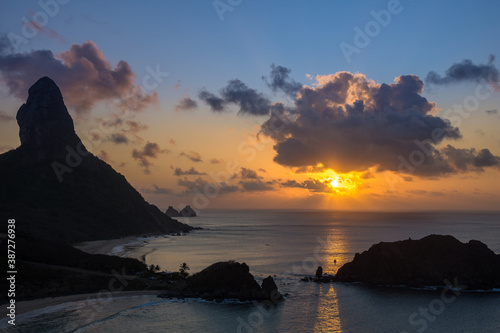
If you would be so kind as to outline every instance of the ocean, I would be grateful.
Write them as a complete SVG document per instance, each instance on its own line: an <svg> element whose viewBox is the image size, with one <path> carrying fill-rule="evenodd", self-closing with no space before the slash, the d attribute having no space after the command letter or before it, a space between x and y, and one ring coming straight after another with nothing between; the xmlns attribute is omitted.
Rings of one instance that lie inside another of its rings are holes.
<svg viewBox="0 0 500 333"><path fill-rule="evenodd" d="M482 292L468 292L438 288L419 290L402 287L382 287L341 283L322 284L300 282L301 277L313 274L320 264L326 273L333 273L345 263L351 261L355 253L364 251L377 242L421 238L430 234L442 234L451 235L464 242L474 239L480 240L496 253L500 253L500 212L400 212L396 213L258 210L249 211L237 210L206 210L198 217L182 220L203 230L180 236L165 236L148 239L147 244L138 250L126 253L132 257L145 257L148 264L158 264L162 270L176 271L183 262L187 263L191 272L197 272L214 262L232 260L248 263L252 274L260 281L269 275L273 276L281 293L286 295L286 301L276 306L270 303L243 303L233 300L218 303L195 299L185 300L167 300L151 296L106 297L102 294L90 301L66 303L18 316L18 326L5 329L5 320L0 323L6 332L271 332L496 332L500 332L500 291Z"/></svg>

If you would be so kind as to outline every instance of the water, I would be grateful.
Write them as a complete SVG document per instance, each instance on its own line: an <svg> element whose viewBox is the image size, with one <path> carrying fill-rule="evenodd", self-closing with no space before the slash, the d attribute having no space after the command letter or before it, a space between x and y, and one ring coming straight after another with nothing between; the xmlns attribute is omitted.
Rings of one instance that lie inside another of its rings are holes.
<svg viewBox="0 0 500 333"><path fill-rule="evenodd" d="M153 239L134 255L139 256L146 254L147 264L159 264L162 269L177 270L182 262L187 262L193 273L216 261L233 260L247 263L253 275L259 280L273 274L281 292L288 294L286 301L278 305L231 302L217 303L198 300L162 300L154 296L126 297L98 300L96 304L69 303L20 316L16 329L9 328L7 332L268 332L500 332L500 292L467 293L447 290L413 290L406 288L371 287L360 284L322 284L298 282L301 276L313 274L318 265L322 265L325 272L334 273L343 264L351 260L355 253L364 251L376 242L420 238L430 234L450 234L462 241L478 238L496 253L500 253L500 213L461 212L457 213L436 212L428 213L375 213L280 211L207 211L188 223L206 228L188 235Z"/></svg>

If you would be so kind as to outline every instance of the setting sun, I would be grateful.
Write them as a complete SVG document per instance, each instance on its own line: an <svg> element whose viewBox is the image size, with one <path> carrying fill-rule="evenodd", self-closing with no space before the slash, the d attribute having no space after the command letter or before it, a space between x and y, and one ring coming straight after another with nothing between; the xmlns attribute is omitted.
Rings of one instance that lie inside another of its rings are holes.
<svg viewBox="0 0 500 333"><path fill-rule="evenodd" d="M340 183L339 184L339 179L338 177L334 179L330 182L330 185L334 188L339 187Z"/></svg>

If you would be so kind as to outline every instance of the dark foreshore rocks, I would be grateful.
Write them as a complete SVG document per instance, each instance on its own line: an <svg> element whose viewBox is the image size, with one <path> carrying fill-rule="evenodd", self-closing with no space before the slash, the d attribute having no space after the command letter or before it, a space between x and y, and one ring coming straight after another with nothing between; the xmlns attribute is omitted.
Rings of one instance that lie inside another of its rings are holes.
<svg viewBox="0 0 500 333"><path fill-rule="evenodd" d="M373 245L369 250L355 256L353 261L342 266L338 271L335 277L335 281L344 282L362 282L370 284L394 286L401 285L413 287L442 286L459 283L459 289L478 290L488 290L494 288L500 288L500 255L496 254L480 241L472 240L467 243L463 243L451 236L431 235L418 240L408 240L393 242L383 242Z"/></svg>
<svg viewBox="0 0 500 333"><path fill-rule="evenodd" d="M253 276L249 271L248 265L232 261L215 263L201 271L188 278L183 288L179 290L169 291L163 294L158 297L170 298L174 297L179 298L201 298L209 300L234 299L238 299L241 301L250 301L254 300L259 301L269 300L275 303L282 301L283 297L279 292L277 287L272 277L269 277L263 280L262 287L257 283Z"/></svg>

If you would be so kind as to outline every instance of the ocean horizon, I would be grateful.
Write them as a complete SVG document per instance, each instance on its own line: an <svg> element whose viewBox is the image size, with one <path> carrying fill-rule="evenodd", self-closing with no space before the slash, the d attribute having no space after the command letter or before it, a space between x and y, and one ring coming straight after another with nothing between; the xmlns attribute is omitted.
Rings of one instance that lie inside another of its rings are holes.
<svg viewBox="0 0 500 333"><path fill-rule="evenodd" d="M464 242L474 239L482 241L495 253L500 253L500 212L359 212L264 210L206 210L198 217L179 220L204 229L179 236L161 236L148 238L145 245L127 253L128 257L145 257L147 264L158 264L162 270L176 271L183 262L189 265L191 273L197 272L215 262L231 260L248 263L250 271L259 282L269 275L273 277L286 300L281 304L246 302L227 300L220 303L198 299L166 300L152 296L111 298L95 312L90 304L75 302L19 316L20 324L5 332L107 332L130 331L153 332L165 331L178 332L442 332L498 332L500 328L500 292L496 290L483 292L467 292L439 287L419 288L372 286L358 283L334 283L320 284L300 281L301 277L313 274L320 264L326 273L335 273L338 268L353 259L354 254L366 250L375 243L408 239L418 239L431 234L451 235Z"/></svg>

